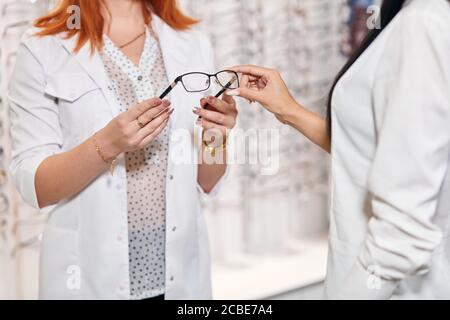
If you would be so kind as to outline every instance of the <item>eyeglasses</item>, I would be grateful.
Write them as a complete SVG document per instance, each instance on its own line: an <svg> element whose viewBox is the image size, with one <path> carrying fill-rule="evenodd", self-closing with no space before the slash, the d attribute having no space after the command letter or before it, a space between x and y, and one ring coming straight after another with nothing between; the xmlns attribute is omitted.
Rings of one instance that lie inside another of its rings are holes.
<svg viewBox="0 0 450 320"><path fill-rule="evenodd" d="M238 74L236 72L229 70L224 70L214 74L209 74L201 72L193 72L187 73L176 78L168 88L164 92L160 97L160 99L163 99L181 82L184 88L188 92L193 93L200 92L204 92L210 89L211 85L211 78L214 78L216 84L222 88L216 96L216 97L220 97L226 90L233 89L237 89L240 87Z"/></svg>

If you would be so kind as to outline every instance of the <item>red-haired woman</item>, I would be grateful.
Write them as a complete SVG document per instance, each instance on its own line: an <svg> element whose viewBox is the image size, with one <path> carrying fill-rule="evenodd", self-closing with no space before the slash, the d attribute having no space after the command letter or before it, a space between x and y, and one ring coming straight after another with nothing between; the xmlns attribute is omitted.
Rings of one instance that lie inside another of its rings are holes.
<svg viewBox="0 0 450 320"><path fill-rule="evenodd" d="M194 136L196 118L207 129L213 128L224 132L234 127L237 113L234 100L226 95L222 100L185 92L180 85L171 92L170 101L156 99L176 76L191 71L213 72L213 53L206 38L188 29L196 22L181 13L173 0L63 0L49 14L37 20L35 27L27 33L22 42L10 88L13 158L11 171L18 189L28 203L50 213L42 243L40 278L40 297L46 299L200 299L211 297L209 256L206 226L200 210L199 194L215 192L226 171L226 152L223 144L212 150L196 146ZM209 151L217 161L209 165L200 161ZM210 105L209 111L192 107ZM72 28L79 17L81 28Z"/></svg>

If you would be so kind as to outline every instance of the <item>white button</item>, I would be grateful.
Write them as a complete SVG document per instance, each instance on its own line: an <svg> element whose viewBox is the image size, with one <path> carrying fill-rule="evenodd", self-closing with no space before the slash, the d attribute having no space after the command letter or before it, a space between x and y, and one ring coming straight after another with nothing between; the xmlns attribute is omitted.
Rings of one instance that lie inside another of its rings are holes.
<svg viewBox="0 0 450 320"><path fill-rule="evenodd" d="M172 231L175 232L176 232L177 228L176 226L174 227L173 227Z"/></svg>
<svg viewBox="0 0 450 320"><path fill-rule="evenodd" d="M172 282L175 280L174 276L171 276L170 279L171 283Z"/></svg>
<svg viewBox="0 0 450 320"><path fill-rule="evenodd" d="M174 180L174 176L172 175L170 175L169 178L170 180Z"/></svg>

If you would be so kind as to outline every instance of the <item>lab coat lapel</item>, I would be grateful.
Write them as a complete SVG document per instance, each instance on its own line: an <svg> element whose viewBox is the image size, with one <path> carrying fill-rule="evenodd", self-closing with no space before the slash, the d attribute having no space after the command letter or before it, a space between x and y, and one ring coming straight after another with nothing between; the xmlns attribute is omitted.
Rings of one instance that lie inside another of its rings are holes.
<svg viewBox="0 0 450 320"><path fill-rule="evenodd" d="M182 32L177 31L173 29L165 23L157 16L153 14L152 22L153 28L159 39L164 60L167 74L169 78L169 81L173 81L177 77L184 71L188 69L188 57L191 49L191 45L187 35Z"/></svg>
<svg viewBox="0 0 450 320"><path fill-rule="evenodd" d="M91 53L90 45L87 42L78 52L74 52L76 45L77 38L73 37L69 39L59 37L58 39L63 46L77 61L89 76L98 86L101 90L111 109L111 114L113 118L120 113L120 107L117 100L114 95L110 81L108 77L102 60L98 52Z"/></svg>
<svg viewBox="0 0 450 320"><path fill-rule="evenodd" d="M165 23L157 16L153 14L152 21L153 29L158 36L169 82L171 82L179 76L192 70L191 69L191 64L188 57L192 55L192 46L186 33L177 31L173 29ZM168 98L171 100L172 104L175 108L179 107L185 104L187 100L193 97L183 89L179 83L178 87L173 90ZM172 127L178 127L181 122L181 118L182 114L179 112L175 112L172 117Z"/></svg>

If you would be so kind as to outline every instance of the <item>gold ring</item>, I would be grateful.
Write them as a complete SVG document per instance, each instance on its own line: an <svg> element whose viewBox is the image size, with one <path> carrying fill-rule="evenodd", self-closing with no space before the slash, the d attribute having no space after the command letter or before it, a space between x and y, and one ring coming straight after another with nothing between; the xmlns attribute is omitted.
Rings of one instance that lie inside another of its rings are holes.
<svg viewBox="0 0 450 320"><path fill-rule="evenodd" d="M139 119L138 117L137 120L136 118L137 123L141 129L145 128L146 124L145 126Z"/></svg>

